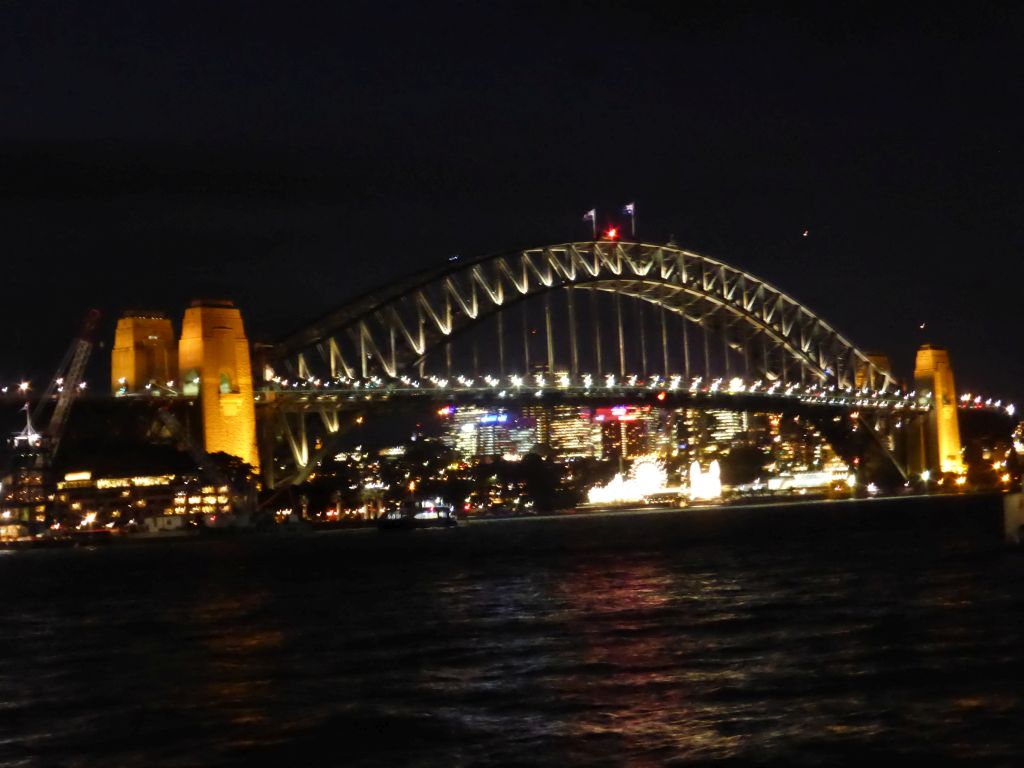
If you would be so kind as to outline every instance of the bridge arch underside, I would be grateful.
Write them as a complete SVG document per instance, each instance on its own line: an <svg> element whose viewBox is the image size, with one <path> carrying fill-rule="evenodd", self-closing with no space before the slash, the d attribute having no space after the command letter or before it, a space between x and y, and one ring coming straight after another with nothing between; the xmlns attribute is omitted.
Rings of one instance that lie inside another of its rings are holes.
<svg viewBox="0 0 1024 768"><path fill-rule="evenodd" d="M760 279L722 263L683 250L640 244L580 243L495 256L447 269L381 297L369 297L299 334L277 348L275 366L287 368L286 376L313 379L425 376L528 374L537 370L582 374L719 376L746 375L773 381L815 382L842 387L896 388L891 375L808 309Z"/></svg>

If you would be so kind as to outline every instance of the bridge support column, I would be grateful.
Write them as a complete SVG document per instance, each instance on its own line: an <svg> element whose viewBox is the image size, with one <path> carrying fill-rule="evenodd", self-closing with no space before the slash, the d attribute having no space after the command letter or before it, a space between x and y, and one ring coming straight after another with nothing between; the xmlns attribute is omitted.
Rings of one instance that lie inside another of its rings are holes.
<svg viewBox="0 0 1024 768"><path fill-rule="evenodd" d="M179 349L179 369L183 393L198 395L202 409L204 446L207 453L222 452L238 457L258 471L260 459L257 449L255 412L249 343L245 333L240 312L230 301L197 301L185 313Z"/></svg>
<svg viewBox="0 0 1024 768"><path fill-rule="evenodd" d="M925 418L917 420L910 438L910 468L913 473L919 474L926 470L935 474L942 473L962 474L963 470L956 395L948 350L930 345L924 345L917 352L915 370L915 387L920 397L931 396L931 409Z"/></svg>

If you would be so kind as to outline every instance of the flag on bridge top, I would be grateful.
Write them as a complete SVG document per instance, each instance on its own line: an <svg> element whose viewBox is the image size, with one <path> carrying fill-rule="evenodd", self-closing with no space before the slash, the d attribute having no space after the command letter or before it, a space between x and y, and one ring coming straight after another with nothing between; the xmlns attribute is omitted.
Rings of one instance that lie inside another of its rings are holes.
<svg viewBox="0 0 1024 768"><path fill-rule="evenodd" d="M630 216L631 229L631 233L635 240L637 229L637 223L636 206L635 202L630 202L624 206L623 211L626 214Z"/></svg>
<svg viewBox="0 0 1024 768"><path fill-rule="evenodd" d="M585 213L583 217L583 221L587 221L591 222L592 228L592 238L596 241L596 209L592 209Z"/></svg>

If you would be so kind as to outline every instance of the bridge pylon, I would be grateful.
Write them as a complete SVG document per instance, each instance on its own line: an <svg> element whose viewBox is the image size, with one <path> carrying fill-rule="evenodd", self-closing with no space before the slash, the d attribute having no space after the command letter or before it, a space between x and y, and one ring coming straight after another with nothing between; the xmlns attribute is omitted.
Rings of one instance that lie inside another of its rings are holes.
<svg viewBox="0 0 1024 768"><path fill-rule="evenodd" d="M204 445L207 452L224 452L238 457L258 471L260 466L256 437L256 422L249 342L246 336L240 311L229 300L196 300L185 312L179 349L179 366L182 391L184 395L198 395L202 412Z"/></svg>
<svg viewBox="0 0 1024 768"><path fill-rule="evenodd" d="M919 397L931 398L932 406L926 417L915 420L909 440L909 464L912 472L918 474L928 471L934 474L945 473L961 474L964 470L962 458L956 394L948 350L941 347L926 344L919 349L916 356L915 373L915 388Z"/></svg>

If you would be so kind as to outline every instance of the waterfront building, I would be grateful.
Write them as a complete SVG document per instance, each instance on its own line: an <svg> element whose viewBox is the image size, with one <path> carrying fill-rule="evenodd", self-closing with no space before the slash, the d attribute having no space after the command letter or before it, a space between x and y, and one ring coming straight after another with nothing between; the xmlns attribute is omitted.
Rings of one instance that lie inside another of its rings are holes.
<svg viewBox="0 0 1024 768"><path fill-rule="evenodd" d="M68 472L56 485L56 501L75 515L105 523L119 521L126 523L133 521L141 525L146 518L179 516L211 515L232 512L229 487L204 484L195 474L168 474L125 476L96 476L90 471Z"/></svg>

